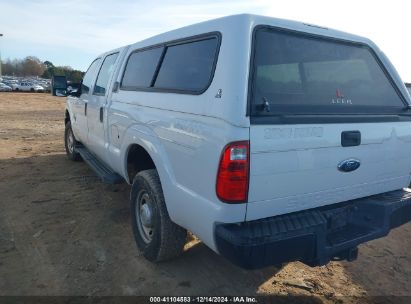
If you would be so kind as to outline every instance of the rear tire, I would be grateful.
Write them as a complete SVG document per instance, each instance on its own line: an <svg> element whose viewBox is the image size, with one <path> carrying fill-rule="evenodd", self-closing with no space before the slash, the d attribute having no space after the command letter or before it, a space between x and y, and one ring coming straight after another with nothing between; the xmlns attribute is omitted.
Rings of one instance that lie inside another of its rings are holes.
<svg viewBox="0 0 411 304"><path fill-rule="evenodd" d="M130 199L132 226L135 239L138 248L142 253L146 259L152 262L159 262L172 259L180 255L186 242L188 231L172 222L168 214L160 181L157 171L154 169L140 171L134 178L132 186Z"/></svg>
<svg viewBox="0 0 411 304"><path fill-rule="evenodd" d="M73 161L80 161L81 157L79 153L75 151L75 147L78 143L79 142L75 139L74 134L71 127L71 123L70 121L66 123L65 130L64 138L66 154L69 159Z"/></svg>

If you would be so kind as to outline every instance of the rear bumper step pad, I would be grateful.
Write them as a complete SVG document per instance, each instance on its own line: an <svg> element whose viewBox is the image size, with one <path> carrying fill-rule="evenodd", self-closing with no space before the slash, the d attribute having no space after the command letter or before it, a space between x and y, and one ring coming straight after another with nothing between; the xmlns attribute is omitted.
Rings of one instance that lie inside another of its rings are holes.
<svg viewBox="0 0 411 304"><path fill-rule="evenodd" d="M215 234L218 251L234 263L244 268L253 269L298 260L312 266L323 265L334 259L341 259L352 260L356 258L358 245L365 242L382 237L388 234L391 229L411 221L411 190L399 190L333 205L253 221L229 224L216 224Z"/></svg>

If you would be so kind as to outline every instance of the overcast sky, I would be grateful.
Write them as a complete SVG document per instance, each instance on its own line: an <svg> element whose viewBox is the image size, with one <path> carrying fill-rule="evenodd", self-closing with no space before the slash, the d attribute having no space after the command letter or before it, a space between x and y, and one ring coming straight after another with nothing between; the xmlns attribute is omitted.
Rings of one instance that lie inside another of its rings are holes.
<svg viewBox="0 0 411 304"><path fill-rule="evenodd" d="M258 0L250 1L236 0L218 1L214 0L202 1L193 0L189 1L89 0L58 1L46 0L0 0L0 33L5 34L0 39L0 51L3 59L10 58L22 58L28 55L34 55L43 60L49 60L56 65L69 65L77 69L86 70L93 58L100 53L124 45L179 27L231 14L246 13L258 14L313 23L365 36L376 42L392 61L405 82L411 82L411 2L404 0L376 1L364 0L346 0L342 1L322 0L279 0Z"/></svg>

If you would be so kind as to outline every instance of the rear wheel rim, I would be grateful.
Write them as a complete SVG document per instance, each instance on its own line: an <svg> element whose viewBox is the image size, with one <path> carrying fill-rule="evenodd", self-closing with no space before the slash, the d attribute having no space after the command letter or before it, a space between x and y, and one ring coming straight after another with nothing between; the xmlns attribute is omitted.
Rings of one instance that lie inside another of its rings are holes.
<svg viewBox="0 0 411 304"><path fill-rule="evenodd" d="M68 130L67 139L67 145L68 149L71 154L74 152L74 136L72 131L71 128Z"/></svg>
<svg viewBox="0 0 411 304"><path fill-rule="evenodd" d="M152 201L147 191L143 190L139 192L137 197L137 201L135 205L135 214L138 231L141 237L146 244L150 243L153 238L154 229L153 214Z"/></svg>

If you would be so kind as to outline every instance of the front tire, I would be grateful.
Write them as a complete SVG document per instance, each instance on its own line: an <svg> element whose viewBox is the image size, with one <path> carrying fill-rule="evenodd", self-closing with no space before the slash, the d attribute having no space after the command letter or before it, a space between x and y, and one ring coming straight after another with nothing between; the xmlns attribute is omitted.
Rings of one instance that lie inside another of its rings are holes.
<svg viewBox="0 0 411 304"><path fill-rule="evenodd" d="M71 125L70 121L66 123L65 130L64 138L66 154L69 159L73 161L77 161L81 160L81 156L77 151L76 153L75 147L78 143L74 136Z"/></svg>
<svg viewBox="0 0 411 304"><path fill-rule="evenodd" d="M186 242L187 234L186 230L172 222L168 214L160 181L157 171L154 169L140 171L134 178L132 186L130 199L132 226L135 239L138 248L143 254L145 258L152 262L159 262L172 259L180 255Z"/></svg>

